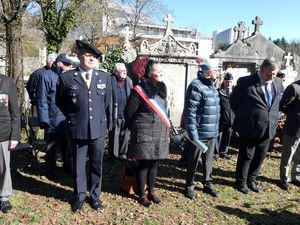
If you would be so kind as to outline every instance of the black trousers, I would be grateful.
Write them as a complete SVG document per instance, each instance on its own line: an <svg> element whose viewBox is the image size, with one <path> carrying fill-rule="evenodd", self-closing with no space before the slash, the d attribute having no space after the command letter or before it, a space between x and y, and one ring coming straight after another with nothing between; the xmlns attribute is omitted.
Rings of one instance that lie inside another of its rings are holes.
<svg viewBox="0 0 300 225"><path fill-rule="evenodd" d="M121 155L125 154L126 156L128 149L128 142L130 133L128 129L124 127L125 123L125 119L118 119L117 122L116 126L109 132L109 156L111 159L116 158L117 158Z"/></svg>
<svg viewBox="0 0 300 225"><path fill-rule="evenodd" d="M193 191L195 186L195 182L194 179L200 157L201 156L202 157L203 175L203 182L204 186L211 186L213 180L212 176L213 166L213 159L217 140L216 138L212 138L204 142L208 147L208 149L205 153L201 154L200 150L198 149L191 143L188 144L189 148L188 149L188 160L187 164L186 181L186 190L189 191Z"/></svg>
<svg viewBox="0 0 300 225"><path fill-rule="evenodd" d="M73 169L74 191L75 200L84 201L87 195L87 190L89 191L89 195L92 200L98 200L100 196L101 191L102 173L103 157L104 149L104 141L105 137L101 137L94 140L71 140L72 151L73 163ZM87 163L87 155L88 157L88 168L86 171Z"/></svg>
<svg viewBox="0 0 300 225"><path fill-rule="evenodd" d="M225 127L220 131L218 141L219 142L218 149L218 153L221 154L226 154L228 153L228 149L230 142L232 134L232 128L230 127Z"/></svg>
<svg viewBox="0 0 300 225"><path fill-rule="evenodd" d="M71 169L71 156L70 147L68 143L68 140L64 134L65 133L46 133L45 135L46 145L47 143L46 150L46 163L47 169L49 173L55 172L56 168L56 164L57 152L61 152L63 163L63 167L70 169Z"/></svg>
<svg viewBox="0 0 300 225"><path fill-rule="evenodd" d="M255 181L258 175L263 162L266 156L268 149L270 141L270 137L269 139L266 134L263 138L259 139L251 139L241 136L240 137L240 142L239 151L236 170L236 181L237 185L245 184L248 182Z"/></svg>
<svg viewBox="0 0 300 225"><path fill-rule="evenodd" d="M157 172L159 160L138 160L137 173L137 180L138 194L139 196L143 196L145 193L145 186L147 183L148 193L152 193L154 192L154 188L157 176Z"/></svg>

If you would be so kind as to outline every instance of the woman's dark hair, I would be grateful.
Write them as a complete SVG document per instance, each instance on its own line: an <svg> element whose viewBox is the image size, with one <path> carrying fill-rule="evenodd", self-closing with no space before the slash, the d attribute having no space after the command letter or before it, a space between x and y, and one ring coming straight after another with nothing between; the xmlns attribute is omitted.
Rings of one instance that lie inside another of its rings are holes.
<svg viewBox="0 0 300 225"><path fill-rule="evenodd" d="M149 78L150 77L150 73L153 68L154 63L155 64L156 64L160 63L158 61L150 60L149 61L146 66L145 71L145 76L144 74L145 78Z"/></svg>

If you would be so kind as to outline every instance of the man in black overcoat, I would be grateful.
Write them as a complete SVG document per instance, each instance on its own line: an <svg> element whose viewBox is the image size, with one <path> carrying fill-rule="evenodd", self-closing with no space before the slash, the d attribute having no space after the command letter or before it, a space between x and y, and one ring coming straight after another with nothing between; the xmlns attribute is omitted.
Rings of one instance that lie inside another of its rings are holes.
<svg viewBox="0 0 300 225"><path fill-rule="evenodd" d="M277 67L275 61L267 58L262 63L259 70L255 73L251 75L239 78L230 98L231 107L236 116L234 121L233 128L240 136L240 141L239 152L236 170L236 189L245 194L249 194L249 190L256 192L260 192L260 188L256 184L256 179L258 175L264 159L265 159L270 141L275 136L275 129L278 117L279 103L282 90L282 82L280 78L276 77Z"/></svg>

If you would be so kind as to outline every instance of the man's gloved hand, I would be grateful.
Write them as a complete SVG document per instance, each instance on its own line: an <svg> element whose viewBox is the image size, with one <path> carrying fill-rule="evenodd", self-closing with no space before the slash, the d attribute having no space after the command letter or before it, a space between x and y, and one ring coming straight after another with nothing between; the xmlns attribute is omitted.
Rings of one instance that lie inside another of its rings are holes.
<svg viewBox="0 0 300 225"><path fill-rule="evenodd" d="M43 129L47 129L49 126L49 124L44 122L40 123L40 128Z"/></svg>

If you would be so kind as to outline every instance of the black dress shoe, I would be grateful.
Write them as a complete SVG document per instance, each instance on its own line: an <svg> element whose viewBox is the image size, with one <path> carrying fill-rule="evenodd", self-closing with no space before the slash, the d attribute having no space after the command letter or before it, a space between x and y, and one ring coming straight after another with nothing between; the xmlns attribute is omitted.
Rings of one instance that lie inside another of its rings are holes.
<svg viewBox="0 0 300 225"><path fill-rule="evenodd" d="M126 160L127 158L126 154L121 154L119 157L120 160Z"/></svg>
<svg viewBox="0 0 300 225"><path fill-rule="evenodd" d="M254 192L259 193L261 190L256 184L254 181L252 181L248 183L248 186L250 190Z"/></svg>
<svg viewBox="0 0 300 225"><path fill-rule="evenodd" d="M47 172L46 176L49 180L56 181L60 180L61 178L61 176L55 171L50 171L52 172Z"/></svg>
<svg viewBox="0 0 300 225"><path fill-rule="evenodd" d="M184 194L185 196L186 197L192 200L195 200L196 198L195 192L190 190L187 191L187 189Z"/></svg>
<svg viewBox="0 0 300 225"><path fill-rule="evenodd" d="M2 202L1 203L1 210L3 213L7 213L12 210L12 206L10 202L8 201L4 201Z"/></svg>
<svg viewBox="0 0 300 225"><path fill-rule="evenodd" d="M77 200L79 201L75 201L72 207L72 211L75 213L79 213L82 209L84 202L85 201L81 201Z"/></svg>
<svg viewBox="0 0 300 225"><path fill-rule="evenodd" d="M103 206L102 207L102 203L99 199L97 200L90 200L90 205L93 210L97 211L101 210Z"/></svg>
<svg viewBox="0 0 300 225"><path fill-rule="evenodd" d="M242 184L238 184L237 186L236 184L236 189L244 194L249 194L250 191L248 187L246 186L248 185Z"/></svg>
<svg viewBox="0 0 300 225"><path fill-rule="evenodd" d="M206 193L212 196L217 198L219 195L217 191L213 185L209 185L211 186L204 186L203 191L203 193Z"/></svg>
<svg viewBox="0 0 300 225"><path fill-rule="evenodd" d="M291 183L299 187L300 187L300 181L298 181L292 180Z"/></svg>
<svg viewBox="0 0 300 225"><path fill-rule="evenodd" d="M279 187L283 189L284 190L288 191L289 187L288 181L284 180L283 180L281 181L280 182Z"/></svg>
<svg viewBox="0 0 300 225"><path fill-rule="evenodd" d="M231 159L231 155L227 153L223 153L223 155L221 152L220 157L220 158L229 159Z"/></svg>

